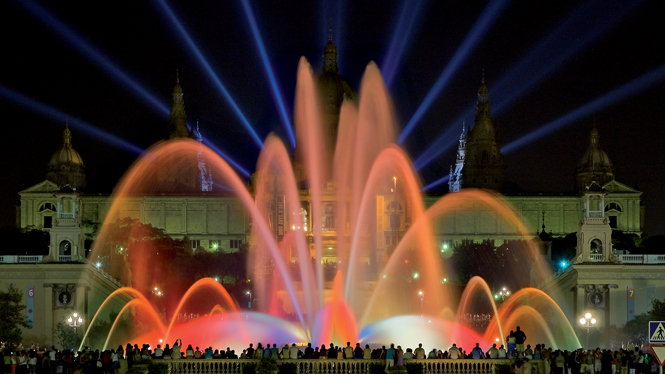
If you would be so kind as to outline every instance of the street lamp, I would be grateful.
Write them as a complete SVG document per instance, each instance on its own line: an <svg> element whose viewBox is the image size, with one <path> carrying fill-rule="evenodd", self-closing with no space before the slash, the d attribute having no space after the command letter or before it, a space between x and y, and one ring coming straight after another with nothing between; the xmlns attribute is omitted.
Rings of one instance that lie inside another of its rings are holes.
<svg viewBox="0 0 665 374"><path fill-rule="evenodd" d="M251 291L247 291L246 294L247 294L249 299L248 302L248 308L252 309L251 308L251 304L252 300Z"/></svg>
<svg viewBox="0 0 665 374"><path fill-rule="evenodd" d="M506 300L504 299L510 295L510 291L505 287L503 287L501 291L497 294L493 295L495 300L499 298L500 296L502 301L505 301Z"/></svg>
<svg viewBox="0 0 665 374"><path fill-rule="evenodd" d="M419 291L418 294L420 298L421 314L421 319L423 314L424 294L423 291Z"/></svg>
<svg viewBox="0 0 665 374"><path fill-rule="evenodd" d="M75 349L77 334L77 328L82 325L83 321L83 319L79 316L77 312L74 312L67 320L68 324L72 327L74 328L74 333L75 337L74 342L74 346L73 348Z"/></svg>
<svg viewBox="0 0 665 374"><path fill-rule="evenodd" d="M589 349L589 333L591 328L596 324L597 320L593 317L591 313L587 312L579 321L582 326L587 329L587 331L586 348Z"/></svg>

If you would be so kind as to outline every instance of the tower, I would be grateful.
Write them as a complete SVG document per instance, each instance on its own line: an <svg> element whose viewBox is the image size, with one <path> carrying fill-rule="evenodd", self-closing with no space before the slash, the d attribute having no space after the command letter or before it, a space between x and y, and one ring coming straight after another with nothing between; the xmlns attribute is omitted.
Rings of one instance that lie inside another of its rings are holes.
<svg viewBox="0 0 665 374"><path fill-rule="evenodd" d="M322 111L321 115L323 122L323 134L324 138L327 142L326 146L333 156L337 139L341 106L344 100L355 100L357 94L346 79L340 75L337 60L338 56L336 47L332 40L332 27L329 30L329 41L324 47L322 72L317 81Z"/></svg>
<svg viewBox="0 0 665 374"><path fill-rule="evenodd" d="M478 100L474 126L469 132L466 144L464 187L486 188L487 189L500 190L504 183L505 165L505 160L500 150L500 145L497 139L496 129L491 116L488 88L485 83L484 73L478 93Z"/></svg>
<svg viewBox="0 0 665 374"><path fill-rule="evenodd" d="M169 139L184 138L193 138L193 135L187 126L186 119L183 91L179 83L179 75L177 72L176 84L174 87L172 95L172 103L168 125Z"/></svg>
<svg viewBox="0 0 665 374"><path fill-rule="evenodd" d="M162 160L157 172L159 180L159 188L165 192L186 193L199 192L201 191L198 161L196 157L184 157L173 154L167 155L168 159ZM179 83L179 75L173 90L172 99L172 104L168 124L169 140L186 139L194 139L193 132L187 128L183 91Z"/></svg>
<svg viewBox="0 0 665 374"><path fill-rule="evenodd" d="M68 126L68 121L66 121L65 128L63 132L63 144L53 155L48 163L47 170L46 179L57 184L59 188L67 185L77 189L84 189L86 185L85 171L85 167L81 157L77 151L72 146L71 140L72 136Z"/></svg>
<svg viewBox="0 0 665 374"><path fill-rule="evenodd" d="M597 182L593 181L585 189L581 195L583 202L583 217L580 223L577 233L577 241L576 254L574 262L579 263L591 262L591 260L603 262L616 262L617 258L612 247L611 237L612 233L608 218L605 215L605 208L604 199L606 192Z"/></svg>
<svg viewBox="0 0 665 374"><path fill-rule="evenodd" d="M575 172L575 187L576 191L580 191L584 190L585 186L589 184L593 181L597 182L601 186L615 179L613 169L613 165L608 156L599 146L599 134L595 124L590 133L590 138L589 147L578 163Z"/></svg>
<svg viewBox="0 0 665 374"><path fill-rule="evenodd" d="M449 192L456 192L460 190L463 186L463 178L462 171L464 166L466 154L466 141L467 139L465 125L463 122L463 127L462 132L460 136L455 167L451 166L450 176L449 181Z"/></svg>
<svg viewBox="0 0 665 374"><path fill-rule="evenodd" d="M81 227L81 218L79 212L81 204L80 198L76 190L68 185L66 185L57 191L54 195L57 201L56 218L52 226L49 231L50 238L49 255L45 258L44 262L83 262L85 259L85 239L83 231Z"/></svg>
<svg viewBox="0 0 665 374"><path fill-rule="evenodd" d="M205 157L202 151L197 152L197 159L199 174L198 179L199 183L200 191L204 192L213 191L212 170L207 166L206 162ZM195 138L198 143L202 145L202 136L199 127L198 120L195 133Z"/></svg>

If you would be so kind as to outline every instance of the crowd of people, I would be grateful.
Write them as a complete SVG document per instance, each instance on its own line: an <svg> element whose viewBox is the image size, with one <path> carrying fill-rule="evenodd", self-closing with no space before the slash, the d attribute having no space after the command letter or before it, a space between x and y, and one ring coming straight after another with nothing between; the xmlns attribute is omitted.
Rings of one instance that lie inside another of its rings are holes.
<svg viewBox="0 0 665 374"><path fill-rule="evenodd" d="M0 353L6 374L118 374L121 360L127 360L128 367L157 360L234 359L258 359L269 358L277 360L310 359L384 359L386 368L397 365L404 365L412 360L445 359L507 359L515 359L511 361L514 374L530 374L532 370L531 360L541 360L546 374L656 374L659 370L658 362L653 355L643 353L638 347L634 349L604 350L599 349L567 351L548 349L545 344L525 345L526 335L519 327L506 338L506 346L494 344L485 351L478 342L470 351L454 344L446 350L434 348L427 352L420 343L416 349L409 348L403 349L400 345L378 346L371 348L367 343L363 348L359 342L353 346L349 341L343 348L332 344L313 347L311 343L302 348L293 343L279 347L275 344L251 344L238 355L228 346L226 350L209 347L202 349L189 345L183 349L183 343L179 338L171 346L158 344L154 349L145 343L142 347L130 344L113 349L100 351L87 349L77 352L70 350L59 350L53 347L49 350L29 349L5 350Z"/></svg>

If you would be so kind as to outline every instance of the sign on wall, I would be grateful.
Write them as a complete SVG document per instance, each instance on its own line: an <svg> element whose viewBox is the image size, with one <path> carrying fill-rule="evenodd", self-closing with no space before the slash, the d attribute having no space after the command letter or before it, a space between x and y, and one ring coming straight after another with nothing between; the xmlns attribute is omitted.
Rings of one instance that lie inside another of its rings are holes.
<svg viewBox="0 0 665 374"><path fill-rule="evenodd" d="M628 286L627 289L627 321L632 321L635 317L635 290L632 286Z"/></svg>
<svg viewBox="0 0 665 374"><path fill-rule="evenodd" d="M26 308L28 323L29 326L33 326L34 320L34 296L35 290L34 285L28 285L26 294L27 296Z"/></svg>

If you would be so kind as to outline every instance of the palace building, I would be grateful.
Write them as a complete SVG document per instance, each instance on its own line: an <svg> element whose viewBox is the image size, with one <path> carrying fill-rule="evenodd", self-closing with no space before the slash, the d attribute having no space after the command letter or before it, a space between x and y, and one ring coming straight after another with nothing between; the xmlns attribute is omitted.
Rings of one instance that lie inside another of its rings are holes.
<svg viewBox="0 0 665 374"><path fill-rule="evenodd" d="M455 164L451 169L449 184L450 194L465 188L482 188L501 192L515 213L534 233L527 238L502 220L502 212L493 211L471 200L437 220L435 230L441 247L469 241L479 242L490 241L497 245L516 240L530 240L537 236L536 228L546 226L550 236L561 237L577 231L580 241L575 265L563 276L565 287L573 289L573 295L564 294L559 300L570 321L576 321L577 315L588 304L585 297L590 292L600 292L611 299L599 305L608 316L602 323L621 327L630 316L646 311L648 299L658 292L662 293L662 277L651 287L649 281L612 282L593 278L588 271L602 268L608 277L618 265L622 276L633 280L636 267L625 265L638 260L616 255L611 248L611 230L641 235L644 224L644 209L640 191L619 182L608 154L601 149L599 130L593 127L587 150L580 150L580 163L570 166L575 178L575 188L567 193L525 192L506 192L505 169L509 168L502 153L491 114L489 89L483 75L479 91L474 126L462 129ZM0 283L17 283L34 295L35 321L44 319L45 341L52 345L55 321L61 318L73 304L60 301L61 292L69 292L73 303L84 308L87 322L106 296L121 286L86 262L86 234L105 220L113 202L112 196L86 190L86 171L82 157L73 147L75 138L65 123L62 143L48 163L48 171L44 181L20 192L17 225L24 229L32 228L50 232L49 255L39 256L0 256L0 266L9 277L1 277ZM193 166L186 171L173 167L159 172L159 181L190 192L183 194L163 193L126 198L116 218L129 217L151 225L178 239L187 238L193 248L233 252L250 239L250 219L247 211L237 197L215 188L212 172L203 156L199 154ZM336 261L337 238L350 228L336 216L336 193L334 184L323 185L321 217L313 217L312 198L302 182L300 194L305 227L293 227L284 207L284 197L275 193L268 209L274 235L281 238L288 230L304 229L314 247L314 226L320 226L325 261ZM318 81L324 112L326 139L336 139L340 108L344 100L356 100L356 91L338 72L336 48L331 39L324 48L324 65ZM381 253L398 241L410 227L410 207L392 193L378 194L376 201L377 223L373 233L378 240L367 240L376 253ZM173 91L171 111L168 123L168 139L184 138L201 139L198 129L189 129L186 120L183 89L178 78ZM638 286L646 283L646 292L638 295L628 313L608 314L619 298L612 290ZM299 182L305 180L297 149L293 166ZM425 207L433 205L441 196L424 195ZM545 285L545 289L559 288L560 277ZM662 271L658 269L649 267L648 272ZM590 199L596 202L591 208Z"/></svg>

